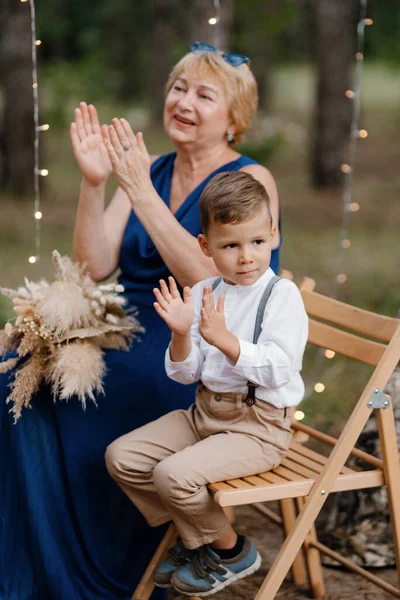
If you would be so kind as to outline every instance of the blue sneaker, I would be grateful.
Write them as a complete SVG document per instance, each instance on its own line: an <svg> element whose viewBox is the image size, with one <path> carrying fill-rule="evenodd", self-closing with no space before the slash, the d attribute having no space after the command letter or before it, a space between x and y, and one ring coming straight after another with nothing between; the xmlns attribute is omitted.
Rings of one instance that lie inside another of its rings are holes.
<svg viewBox="0 0 400 600"><path fill-rule="evenodd" d="M257 571L261 564L261 558L255 547L249 540L245 539L243 548L239 555L233 558L227 559L221 559L212 549L209 545L203 546L195 552L189 562L175 570L171 578L171 583L175 590L184 595L195 595L199 597L205 597L216 593L228 585Z"/></svg>
<svg viewBox="0 0 400 600"><path fill-rule="evenodd" d="M196 550L190 550L185 547L178 536L175 546L169 549L167 554L167 558L160 563L154 572L152 576L153 583L158 587L164 588L168 588L172 587L171 580L172 575L178 567L187 563L193 555Z"/></svg>

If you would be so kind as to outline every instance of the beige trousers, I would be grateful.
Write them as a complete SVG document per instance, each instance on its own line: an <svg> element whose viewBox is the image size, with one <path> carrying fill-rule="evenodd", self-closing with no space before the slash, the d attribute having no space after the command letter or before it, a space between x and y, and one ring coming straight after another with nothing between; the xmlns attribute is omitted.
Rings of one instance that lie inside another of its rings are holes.
<svg viewBox="0 0 400 600"><path fill-rule="evenodd" d="M229 530L230 525L222 508L214 502L213 495L207 488L207 484L252 475L273 469L281 462L288 449L291 437L290 424L290 410L277 408L259 398L253 406L246 405L243 394L211 392L201 384L197 389L196 403L187 410L174 411L117 439L107 448L106 462L109 473L145 517L150 526L158 526L172 519L185 546L191 550L216 540Z"/></svg>

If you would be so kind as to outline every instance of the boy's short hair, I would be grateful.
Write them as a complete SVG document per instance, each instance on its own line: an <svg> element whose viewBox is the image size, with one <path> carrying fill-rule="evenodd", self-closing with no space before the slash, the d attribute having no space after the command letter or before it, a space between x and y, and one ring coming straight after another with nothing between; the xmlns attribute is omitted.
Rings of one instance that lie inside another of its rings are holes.
<svg viewBox="0 0 400 600"><path fill-rule="evenodd" d="M199 206L202 231L206 235L212 223L240 223L252 218L261 210L263 205L267 206L269 223L273 224L269 196L264 186L250 174L242 171L220 173L211 179L204 189L200 197Z"/></svg>

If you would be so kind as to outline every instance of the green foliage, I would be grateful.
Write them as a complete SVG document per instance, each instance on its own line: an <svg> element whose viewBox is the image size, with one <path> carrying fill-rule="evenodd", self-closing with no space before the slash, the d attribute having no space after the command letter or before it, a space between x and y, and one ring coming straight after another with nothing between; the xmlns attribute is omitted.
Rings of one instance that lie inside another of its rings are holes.
<svg viewBox="0 0 400 600"><path fill-rule="evenodd" d="M67 128L73 117L72 109L83 100L92 103L111 102L114 95L114 90L117 84L117 74L110 73L106 79L104 75L104 66L100 52L96 55L90 54L79 61L71 62L58 61L50 64L43 68L42 76L43 82L42 88L43 92L43 111L46 115L46 120L50 122L52 127Z"/></svg>
<svg viewBox="0 0 400 600"><path fill-rule="evenodd" d="M269 163L273 156L275 156L284 140L281 135L278 134L259 141L251 141L245 142L239 146L237 150L242 154L248 156L257 161L261 164L266 165Z"/></svg>

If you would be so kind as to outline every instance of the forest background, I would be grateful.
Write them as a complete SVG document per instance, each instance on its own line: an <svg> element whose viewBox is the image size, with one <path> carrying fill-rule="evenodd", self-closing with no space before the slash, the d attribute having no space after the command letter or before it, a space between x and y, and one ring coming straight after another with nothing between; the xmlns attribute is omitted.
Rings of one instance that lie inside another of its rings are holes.
<svg viewBox="0 0 400 600"><path fill-rule="evenodd" d="M55 247L63 254L72 255L72 232L79 191L80 174L73 158L68 131L75 107L83 100L96 104L102 122L109 122L113 116L125 116L136 131L143 131L149 151L159 154L173 149L162 129L161 117L164 87L170 68L186 53L194 40L215 43L217 29L207 21L215 15L213 0L112 0L57 0L36 1L37 37L42 43L37 47L41 123L50 123L50 130L40 133L41 167L49 170L49 176L41 178L42 241L41 258L35 266L28 263L28 257L35 253L35 229L33 202L33 124L30 2L0 0L0 286L15 287L27 278L52 277L51 252ZM343 173L340 166L347 161L352 102L345 94L354 80L357 23L360 15L359 0L221 0L220 47L249 56L260 87L260 108L254 126L239 150L266 165L276 178L281 200L283 240L280 266L293 272L296 283L305 275L316 279L318 291L331 295L335 292L340 246L339 233L343 218ZM345 251L342 271L348 279L339 288L341 299L395 317L400 309L399 263L400 189L399 150L400 113L400 6L398 0L370 0L368 14L374 25L365 29L364 71L361 101L360 128L368 130L368 137L359 140L352 195L360 209L350 214L348 237L352 245ZM312 353L306 356L304 374L310 392L302 405L307 421L332 432L339 429L350 408L347 398L362 385L341 359L326 360L318 370ZM13 314L8 300L0 297L0 327ZM326 391L319 395L312 390L315 380L323 381ZM109 196L116 184L110 180Z"/></svg>

